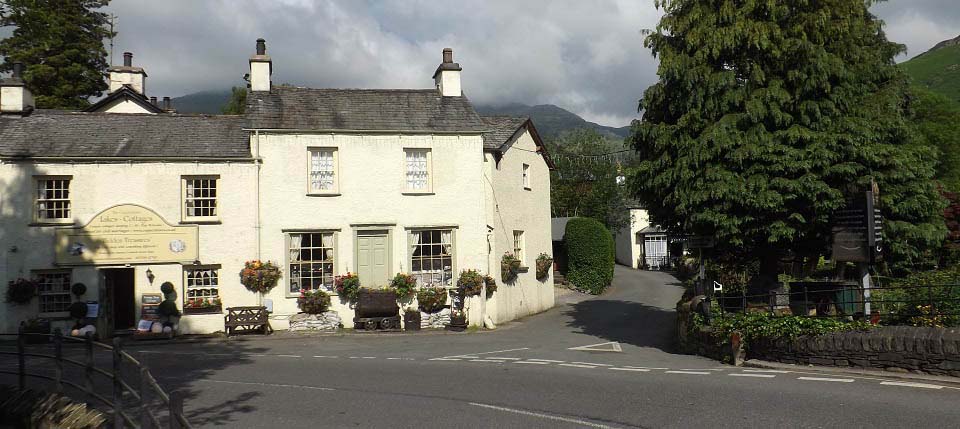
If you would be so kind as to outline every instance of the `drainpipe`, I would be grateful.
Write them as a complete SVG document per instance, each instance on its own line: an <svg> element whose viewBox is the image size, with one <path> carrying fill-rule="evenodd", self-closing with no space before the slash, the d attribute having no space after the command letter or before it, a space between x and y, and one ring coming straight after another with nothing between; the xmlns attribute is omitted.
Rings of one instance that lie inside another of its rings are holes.
<svg viewBox="0 0 960 429"><path fill-rule="evenodd" d="M258 260L262 260L261 249L261 234L262 230L261 225L261 204L260 185L261 179L262 161L260 157L260 138L259 130L255 130L255 163L257 168L256 177L256 187L255 191L256 199L255 224L256 234L256 254ZM258 292L257 296L258 300L257 305L263 305L263 300L262 293Z"/></svg>

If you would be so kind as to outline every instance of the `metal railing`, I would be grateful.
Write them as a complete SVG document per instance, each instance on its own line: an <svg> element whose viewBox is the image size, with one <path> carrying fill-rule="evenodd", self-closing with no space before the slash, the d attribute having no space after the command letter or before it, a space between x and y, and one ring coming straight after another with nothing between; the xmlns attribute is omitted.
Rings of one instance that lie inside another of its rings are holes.
<svg viewBox="0 0 960 429"><path fill-rule="evenodd" d="M62 394L66 385L87 394L90 403L99 402L111 411L114 428L161 428L160 413L153 408L165 409L168 415L168 427L175 429L188 429L192 427L183 414L183 396L178 392L165 392L144 364L122 350L121 339L115 338L112 345L94 341L89 333L83 338L64 336L58 328L52 334L27 333L22 328L18 334L0 334L0 338L16 336L16 352L0 351L0 355L17 355L17 371L0 369L0 374L17 375L19 390L27 389L27 376L52 381L56 392ZM27 358L50 359L54 364L53 376L27 371ZM26 343L27 336L46 338L48 344L52 342L52 355L27 350ZM112 365L110 369L97 368L93 353L98 349L112 351ZM83 361L64 356L64 343L81 344L85 357ZM137 390L125 380L122 373L126 363L139 374L139 385ZM101 376L112 383L110 398L98 392L95 386L95 376ZM69 379L64 374L64 363L83 369L82 381ZM125 393L137 402L136 410L125 409L123 398ZM159 401L160 408L150 403L154 395ZM137 411L138 422L128 411Z"/></svg>
<svg viewBox="0 0 960 429"><path fill-rule="evenodd" d="M838 287L792 287L789 292L778 292L772 291L767 294L748 294L744 291L713 294L710 288L702 288L703 293L712 296L718 304L722 314L726 312L763 311L776 316L828 317L851 318L885 324L916 324L921 325L933 323L948 325L960 325L960 284L931 284L920 286L876 286L869 288L869 293L857 285L845 285ZM790 312L777 311L789 306Z"/></svg>

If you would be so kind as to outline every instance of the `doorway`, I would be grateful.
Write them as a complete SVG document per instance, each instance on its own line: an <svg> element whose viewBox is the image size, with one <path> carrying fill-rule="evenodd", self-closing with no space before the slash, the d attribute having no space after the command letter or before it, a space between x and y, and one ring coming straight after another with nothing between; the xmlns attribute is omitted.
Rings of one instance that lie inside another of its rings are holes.
<svg viewBox="0 0 960 429"><path fill-rule="evenodd" d="M371 287L385 285L389 279L389 232L384 230L375 230L373 231L358 231L356 247L357 251L356 263L360 284Z"/></svg>
<svg viewBox="0 0 960 429"><path fill-rule="evenodd" d="M136 304L133 268L103 269L104 281L104 286L101 291L103 295L101 302L105 303L103 313L108 318L108 326L114 330L126 330L136 328Z"/></svg>

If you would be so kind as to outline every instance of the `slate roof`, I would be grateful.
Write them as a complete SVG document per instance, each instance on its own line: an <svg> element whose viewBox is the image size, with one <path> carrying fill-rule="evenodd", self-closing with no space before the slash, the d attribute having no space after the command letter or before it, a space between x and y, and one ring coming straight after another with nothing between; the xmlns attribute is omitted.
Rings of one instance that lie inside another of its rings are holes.
<svg viewBox="0 0 960 429"><path fill-rule="evenodd" d="M431 132L451 133L455 132L480 133L488 128L465 96L455 97L442 97L436 89L319 89L284 86L276 86L269 92L250 92L247 97L246 114L249 128L270 129L324 130Z"/></svg>
<svg viewBox="0 0 960 429"><path fill-rule="evenodd" d="M0 157L57 157L96 158L117 157L128 158L151 157L198 159L209 158L251 158L248 134L243 129L245 122L244 117L223 115L137 114L86 113L49 110L37 110L26 116L0 116Z"/></svg>
<svg viewBox="0 0 960 429"><path fill-rule="evenodd" d="M497 116L482 116L482 120L489 126L490 130L483 134L484 148L493 150L498 149L510 139L517 131L522 126L529 120L525 117Z"/></svg>
<svg viewBox="0 0 960 429"><path fill-rule="evenodd" d="M565 232L566 226L570 219L573 219L573 217L557 217L551 219L551 231L552 241L563 241L565 236Z"/></svg>
<svg viewBox="0 0 960 429"><path fill-rule="evenodd" d="M82 110L86 112L96 112L101 111L106 107L118 100L123 99L129 100L144 108L147 112L154 113L161 113L163 110L151 103L145 95L139 93L130 86L125 84L119 89L113 92L96 103Z"/></svg>

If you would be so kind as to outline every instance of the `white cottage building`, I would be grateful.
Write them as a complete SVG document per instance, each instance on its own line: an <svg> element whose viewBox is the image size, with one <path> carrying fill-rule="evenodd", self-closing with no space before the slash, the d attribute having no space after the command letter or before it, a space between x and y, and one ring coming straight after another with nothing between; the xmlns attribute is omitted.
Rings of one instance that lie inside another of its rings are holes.
<svg viewBox="0 0 960 429"><path fill-rule="evenodd" d="M173 283L183 315L178 325L181 333L205 333L223 330L223 312L226 307L265 304L272 308L271 323L275 329L286 329L288 318L299 311L296 302L300 289L333 290L334 276L357 272L363 286L383 286L398 272L413 274L421 285L454 286L460 270L475 269L499 278L500 257L507 251L516 252L528 268L540 253L550 253L549 169L552 165L533 124L526 118L480 117L460 88L461 69L447 49L434 75L434 88L386 90L298 88L271 84L273 63L260 39L250 63L246 115L181 115L146 95L146 73L125 54L124 65L110 68L110 94L82 113L34 109L30 93L19 78L19 70L0 84L0 282L29 277L40 281L39 296L24 305L0 304L0 331L11 332L25 318L44 317L69 326L66 309L75 300L96 304L100 332L132 329L142 315L144 301L159 295L162 283ZM480 325L486 315L500 323L553 307L552 278L537 279L531 267L487 298L468 298L470 324ZM261 297L240 285L238 274L246 260L275 261L284 273L277 287ZM353 311L345 300L332 299L346 327L352 327ZM85 295L71 296L70 285L86 284Z"/></svg>

